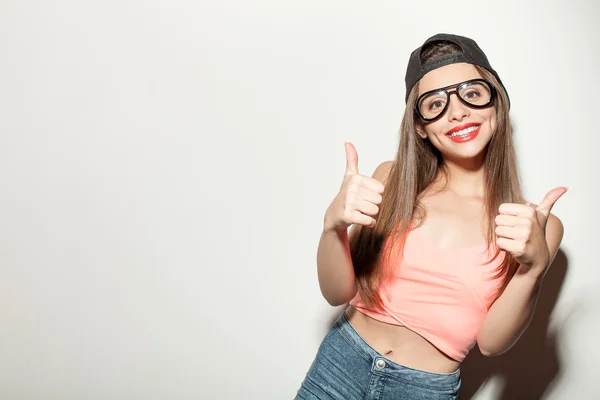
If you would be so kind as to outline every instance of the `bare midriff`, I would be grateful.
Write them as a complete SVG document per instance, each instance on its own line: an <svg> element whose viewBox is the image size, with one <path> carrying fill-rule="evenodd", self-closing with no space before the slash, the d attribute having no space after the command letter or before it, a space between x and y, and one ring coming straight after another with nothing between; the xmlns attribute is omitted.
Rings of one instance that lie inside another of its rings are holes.
<svg viewBox="0 0 600 400"><path fill-rule="evenodd" d="M374 349L384 357L396 363L415 369L436 373L451 373L457 370L460 366L459 362L447 356L428 341L406 327L390 324L376 320L362 313L350 305L345 312L349 321L361 337Z"/></svg>

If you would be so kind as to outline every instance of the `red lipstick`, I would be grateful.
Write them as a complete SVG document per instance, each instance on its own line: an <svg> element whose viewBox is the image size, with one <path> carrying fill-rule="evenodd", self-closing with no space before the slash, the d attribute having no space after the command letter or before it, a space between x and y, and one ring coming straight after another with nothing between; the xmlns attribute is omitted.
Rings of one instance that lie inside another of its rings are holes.
<svg viewBox="0 0 600 400"><path fill-rule="evenodd" d="M467 123L462 125L455 127L448 131L445 135L449 137L453 141L457 143L461 143L472 140L478 135L480 128L481 124L477 123ZM452 134L465 129L470 129L466 134L456 135L452 136Z"/></svg>

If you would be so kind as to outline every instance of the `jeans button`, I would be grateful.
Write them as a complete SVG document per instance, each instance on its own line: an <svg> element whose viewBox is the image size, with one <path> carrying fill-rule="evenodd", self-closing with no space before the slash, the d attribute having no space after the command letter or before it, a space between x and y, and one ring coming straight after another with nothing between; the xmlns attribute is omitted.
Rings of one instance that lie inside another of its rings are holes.
<svg viewBox="0 0 600 400"><path fill-rule="evenodd" d="M384 368L386 364L384 360L380 359L378 361L377 359L376 365L377 369L382 369Z"/></svg>

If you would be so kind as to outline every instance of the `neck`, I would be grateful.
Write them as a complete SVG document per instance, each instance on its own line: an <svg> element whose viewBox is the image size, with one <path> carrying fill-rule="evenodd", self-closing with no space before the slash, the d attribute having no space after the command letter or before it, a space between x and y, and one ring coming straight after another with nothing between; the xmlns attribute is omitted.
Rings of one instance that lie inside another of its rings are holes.
<svg viewBox="0 0 600 400"><path fill-rule="evenodd" d="M485 154L483 153L473 158L467 159L453 159L445 158L444 161L448 171L448 180L447 189L455 193L460 196L469 197L483 197L485 192L484 162Z"/></svg>

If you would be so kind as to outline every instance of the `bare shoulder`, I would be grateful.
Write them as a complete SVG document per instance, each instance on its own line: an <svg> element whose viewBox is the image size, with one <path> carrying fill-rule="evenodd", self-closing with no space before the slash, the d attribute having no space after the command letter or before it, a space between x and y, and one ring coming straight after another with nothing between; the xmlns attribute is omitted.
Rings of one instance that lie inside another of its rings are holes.
<svg viewBox="0 0 600 400"><path fill-rule="evenodd" d="M546 240L550 256L550 264L553 260L557 253L563 238L564 232L564 228L562 222L558 217L551 213L550 213L547 221L546 230Z"/></svg>
<svg viewBox="0 0 600 400"><path fill-rule="evenodd" d="M554 214L550 213L548 218L546 230L548 234L549 233L551 232L556 235L560 233L561 239L564 232L564 227L562 222L559 217L555 216Z"/></svg>
<svg viewBox="0 0 600 400"><path fill-rule="evenodd" d="M386 184L387 180L388 180L389 174L393 165L393 161L385 161L378 165L378 166L373 173L372 177L377 180L384 184Z"/></svg>

